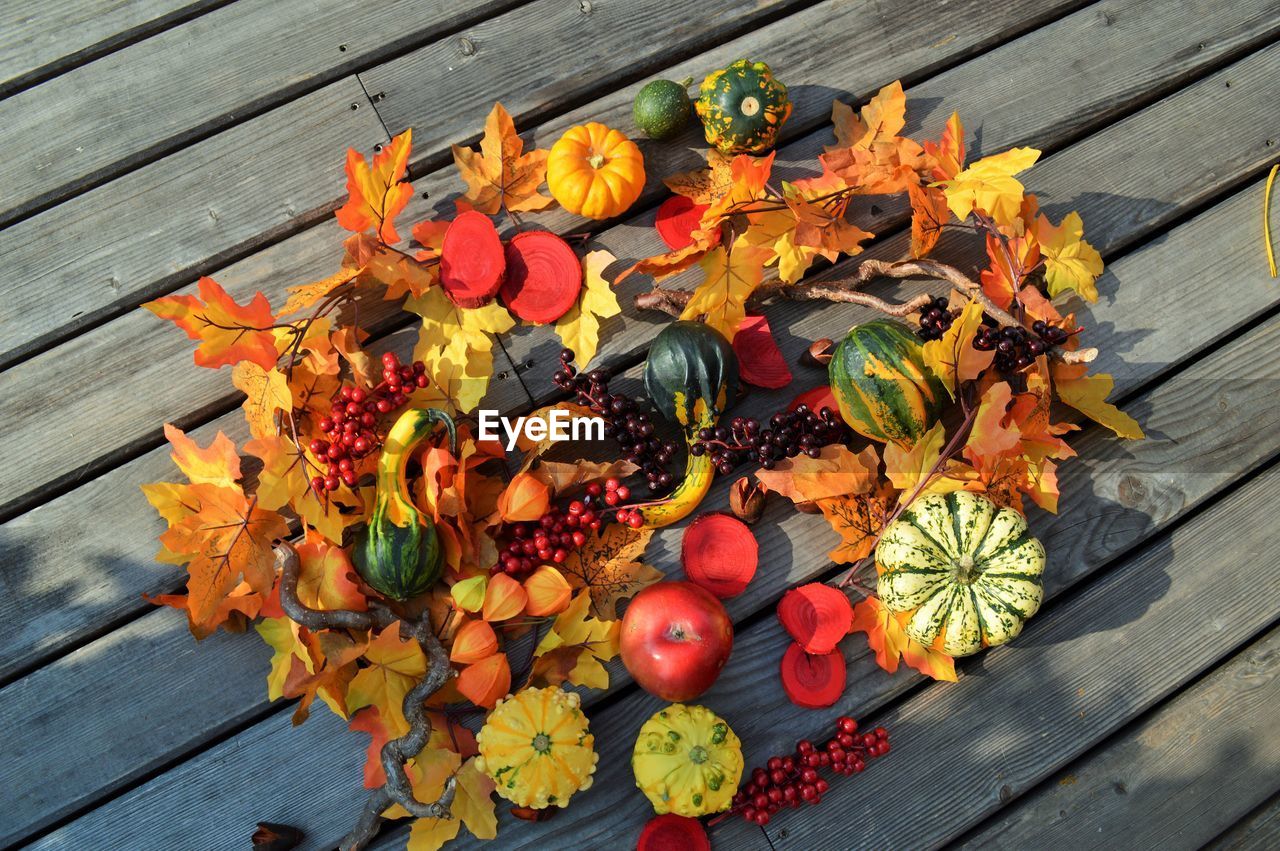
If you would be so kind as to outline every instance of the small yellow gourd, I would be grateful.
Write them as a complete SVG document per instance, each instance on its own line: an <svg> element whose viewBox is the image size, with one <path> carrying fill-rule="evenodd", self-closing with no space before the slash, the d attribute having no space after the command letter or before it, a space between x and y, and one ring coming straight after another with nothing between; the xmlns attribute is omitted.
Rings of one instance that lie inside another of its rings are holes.
<svg viewBox="0 0 1280 851"><path fill-rule="evenodd" d="M632 766L637 785L650 801L658 814L674 813L682 816L695 817L728 809L738 786L744 766L740 740L725 721L705 707L673 704L653 715L641 728L632 756Z"/></svg>
<svg viewBox="0 0 1280 851"><path fill-rule="evenodd" d="M565 806L573 793L590 787L599 756L593 751L594 737L588 731L588 720L581 710L579 694L552 687L528 688L497 702L477 737L479 753L477 768L494 780L498 794L520 807L542 809L551 806Z"/></svg>
<svg viewBox="0 0 1280 851"><path fill-rule="evenodd" d="M547 183L553 197L569 212L593 219L601 220L624 213L637 199L646 183L643 156L638 146L619 131L596 122L569 128L552 147L547 160Z"/></svg>

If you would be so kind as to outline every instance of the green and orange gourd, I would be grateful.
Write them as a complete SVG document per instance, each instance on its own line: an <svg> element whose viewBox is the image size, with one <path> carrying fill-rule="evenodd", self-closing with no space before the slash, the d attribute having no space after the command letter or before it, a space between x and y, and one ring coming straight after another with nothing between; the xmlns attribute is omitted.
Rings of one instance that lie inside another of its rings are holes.
<svg viewBox="0 0 1280 851"><path fill-rule="evenodd" d="M387 434L378 465L375 502L367 525L358 535L351 553L356 569L365 582L380 593L394 600L403 601L425 592L439 580L443 572L444 552L432 519L414 504L409 491L406 468L413 451L431 434L437 424L443 424L448 432L450 452L456 456L456 426L448 414L436 408L410 409L399 417Z"/></svg>
<svg viewBox="0 0 1280 851"><path fill-rule="evenodd" d="M845 422L856 432L873 440L909 447L923 436L940 415L948 399L947 389L925 364L922 347L906 325L892 320L876 320L855 326L836 348L828 367L831 388Z"/></svg>
<svg viewBox="0 0 1280 851"><path fill-rule="evenodd" d="M680 426L687 446L691 448L700 429L714 427L738 392L739 374L737 358L729 342L716 330L701 322L678 320L667 325L655 338L646 361L644 380L647 395L666 418ZM709 491L714 475L714 464L708 454L696 455L690 450L683 479L666 500L639 509L647 527L662 527L678 521L693 511Z"/></svg>

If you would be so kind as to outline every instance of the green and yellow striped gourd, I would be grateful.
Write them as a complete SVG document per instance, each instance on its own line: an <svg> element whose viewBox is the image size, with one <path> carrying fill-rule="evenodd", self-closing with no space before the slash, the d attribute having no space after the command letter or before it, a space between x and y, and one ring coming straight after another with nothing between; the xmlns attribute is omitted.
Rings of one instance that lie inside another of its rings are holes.
<svg viewBox="0 0 1280 851"><path fill-rule="evenodd" d="M1038 539L1029 535L1024 517L1012 508L1001 508L983 495L961 491L944 494L933 494L917 499L886 529L877 546L875 556L879 574L878 595L888 609L903 616L906 634L915 641L953 656L970 655L985 647L1000 645L1016 637L1041 604L1045 550Z"/></svg>

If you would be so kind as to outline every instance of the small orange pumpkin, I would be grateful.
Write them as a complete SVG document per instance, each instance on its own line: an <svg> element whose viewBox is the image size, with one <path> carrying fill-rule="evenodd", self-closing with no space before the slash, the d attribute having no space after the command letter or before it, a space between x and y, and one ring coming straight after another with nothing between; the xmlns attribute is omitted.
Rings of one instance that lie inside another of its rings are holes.
<svg viewBox="0 0 1280 851"><path fill-rule="evenodd" d="M596 122L570 128L554 143L549 155L547 169L547 183L552 195L567 211L593 219L606 219L623 213L637 200L645 183L643 156L637 145L619 131Z"/></svg>

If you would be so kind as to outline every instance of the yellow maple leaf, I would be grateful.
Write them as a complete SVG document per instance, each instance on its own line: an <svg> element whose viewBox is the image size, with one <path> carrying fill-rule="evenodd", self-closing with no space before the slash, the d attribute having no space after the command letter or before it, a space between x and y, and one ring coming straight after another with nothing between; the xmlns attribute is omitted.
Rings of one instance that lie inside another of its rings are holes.
<svg viewBox="0 0 1280 851"><path fill-rule="evenodd" d="M1131 439L1141 439L1145 436L1137 421L1106 401L1114 386L1114 380L1110 374L1086 375L1087 367L1083 364L1066 364L1055 361L1051 367L1053 386L1059 399L1099 423L1114 431L1120 437Z"/></svg>
<svg viewBox="0 0 1280 851"><path fill-rule="evenodd" d="M695 290L681 315L681 319L692 320L702 318L705 323L719 331L727 339L731 341L746 312L746 301L761 282L767 251L739 240L730 252L721 246L705 256L699 263L704 271L704 280Z"/></svg>
<svg viewBox="0 0 1280 851"><path fill-rule="evenodd" d="M455 776L461 767L461 755L455 751L442 747L434 747L429 744L406 765L406 770L416 801L432 802L439 798L448 779ZM410 817L410 813L399 804L394 804L382 813L383 818L398 819ZM455 837L459 823L457 819L440 820L432 819L418 819L414 823L435 822L452 823L453 829L448 838ZM438 848L438 846L421 846Z"/></svg>
<svg viewBox="0 0 1280 851"><path fill-rule="evenodd" d="M959 220L964 221L974 209L989 215L997 225L1012 226L1019 218L1023 200L1023 185L1013 176L1033 166L1041 152L1030 147L1019 147L978 160L949 180L940 181L930 185L943 187L949 207Z"/></svg>
<svg viewBox="0 0 1280 851"><path fill-rule="evenodd" d="M335 290L353 280L363 271L363 267L357 268L345 268L323 279L308 284L287 288L290 295L279 315L284 316L309 307L326 298Z"/></svg>
<svg viewBox="0 0 1280 851"><path fill-rule="evenodd" d="M706 154L707 166L671 175L662 181L674 193L685 196L698 205L711 205L720 199L729 191L733 184L732 159L713 148L709 148Z"/></svg>
<svg viewBox="0 0 1280 851"><path fill-rule="evenodd" d="M358 233L373 227L381 241L388 244L398 243L400 238L394 227L394 218L405 206L412 195L412 187L402 180L406 172L412 143L412 130L408 129L394 138L375 155L372 165L356 150L348 149L346 165L348 200L336 213L338 223L343 228Z"/></svg>
<svg viewBox="0 0 1280 851"><path fill-rule="evenodd" d="M264 618L253 627L274 652L270 661L270 671L267 676L268 696L271 701L283 697L285 683L293 664L295 658L301 662L308 673L314 673L314 664L306 647L300 638L301 627L287 616L276 618Z"/></svg>
<svg viewBox="0 0 1280 851"><path fill-rule="evenodd" d="M539 193L538 189L545 179L548 151L536 149L523 154L523 142L516 133L512 118L500 103L496 103L487 118L479 152L456 145L452 146L453 160L468 188L463 198L476 210L492 216L504 207L512 211L531 211L543 209L552 203L552 199Z"/></svg>
<svg viewBox="0 0 1280 851"><path fill-rule="evenodd" d="M463 412L472 410L486 394L492 373L494 336L510 329L516 323L508 311L495 301L478 308L462 308L457 306L439 286L406 300L405 307L423 318L413 355L414 359L423 361L435 387L415 393L415 404L427 403L446 399Z"/></svg>
<svg viewBox="0 0 1280 851"><path fill-rule="evenodd" d="M945 431L944 425L940 422L934 424L924 435L909 448L904 448L895 443L887 443L884 450L884 458L886 473L893 486L907 494L919 486L938 460L944 443Z"/></svg>
<svg viewBox="0 0 1280 851"><path fill-rule="evenodd" d="M610 524L599 531L588 534L584 545L571 553L560 569L574 588L588 588L593 609L600 618L613 619L616 615L616 606L619 601L632 596L646 586L665 578L663 572L638 561L653 535L654 529L634 529L624 524Z"/></svg>
<svg viewBox="0 0 1280 851"><path fill-rule="evenodd" d="M202 449L178 427L165 423L163 432L173 448L171 458L192 484L204 483L230 487L234 485L241 475L240 460L235 444L220 430L208 447Z"/></svg>
<svg viewBox="0 0 1280 851"><path fill-rule="evenodd" d="M251 361L241 361L232 369L232 384L247 395L242 407L252 435L259 438L275 435L277 431L275 416L277 411L283 412L292 410L293 396L283 373L274 366L268 370Z"/></svg>
<svg viewBox="0 0 1280 851"><path fill-rule="evenodd" d="M403 698L426 673L426 656L416 640L400 638L400 623L396 622L389 625L368 644L363 655L371 664L360 670L351 681L347 689L346 700L348 711L355 711L365 706L376 705L382 718L386 720L389 727L399 736L409 729L403 711Z"/></svg>
<svg viewBox="0 0 1280 851"><path fill-rule="evenodd" d="M1067 214L1057 227L1053 226L1047 218L1042 215L1038 220L1037 237L1045 264L1045 277L1050 297L1055 297L1064 291L1073 290L1089 302L1096 302L1098 297L1096 282L1104 267L1101 256L1083 237L1083 224L1080 215L1074 211Z"/></svg>
<svg viewBox="0 0 1280 851"><path fill-rule="evenodd" d="M608 251L598 250L589 253L581 259L584 279L583 288L575 305L556 322L555 330L564 347L573 351L579 369L585 370L597 351L602 320L621 314L621 308L613 289L602 273L616 258Z"/></svg>
<svg viewBox="0 0 1280 851"><path fill-rule="evenodd" d="M881 89L860 111L860 116L855 116L851 107L839 101L833 101L832 122L837 144L826 146L828 152L854 147L869 147L873 142L897 136L905 125L906 98L900 81L894 81Z"/></svg>
<svg viewBox="0 0 1280 851"><path fill-rule="evenodd" d="M588 616L593 597L584 590L576 595L565 610L557 616L551 628L535 650L535 661L531 676L552 685L567 681L573 684L603 689L608 687L608 672L601 663L611 660L619 651L621 621L609 619L603 620Z"/></svg>
<svg viewBox="0 0 1280 851"><path fill-rule="evenodd" d="M995 354L994 350L983 351L973 348L972 342L981 324L984 309L977 301L971 300L940 339L928 341L923 345L923 356L925 364L943 383L954 398L961 383L974 379L991 364Z"/></svg>

